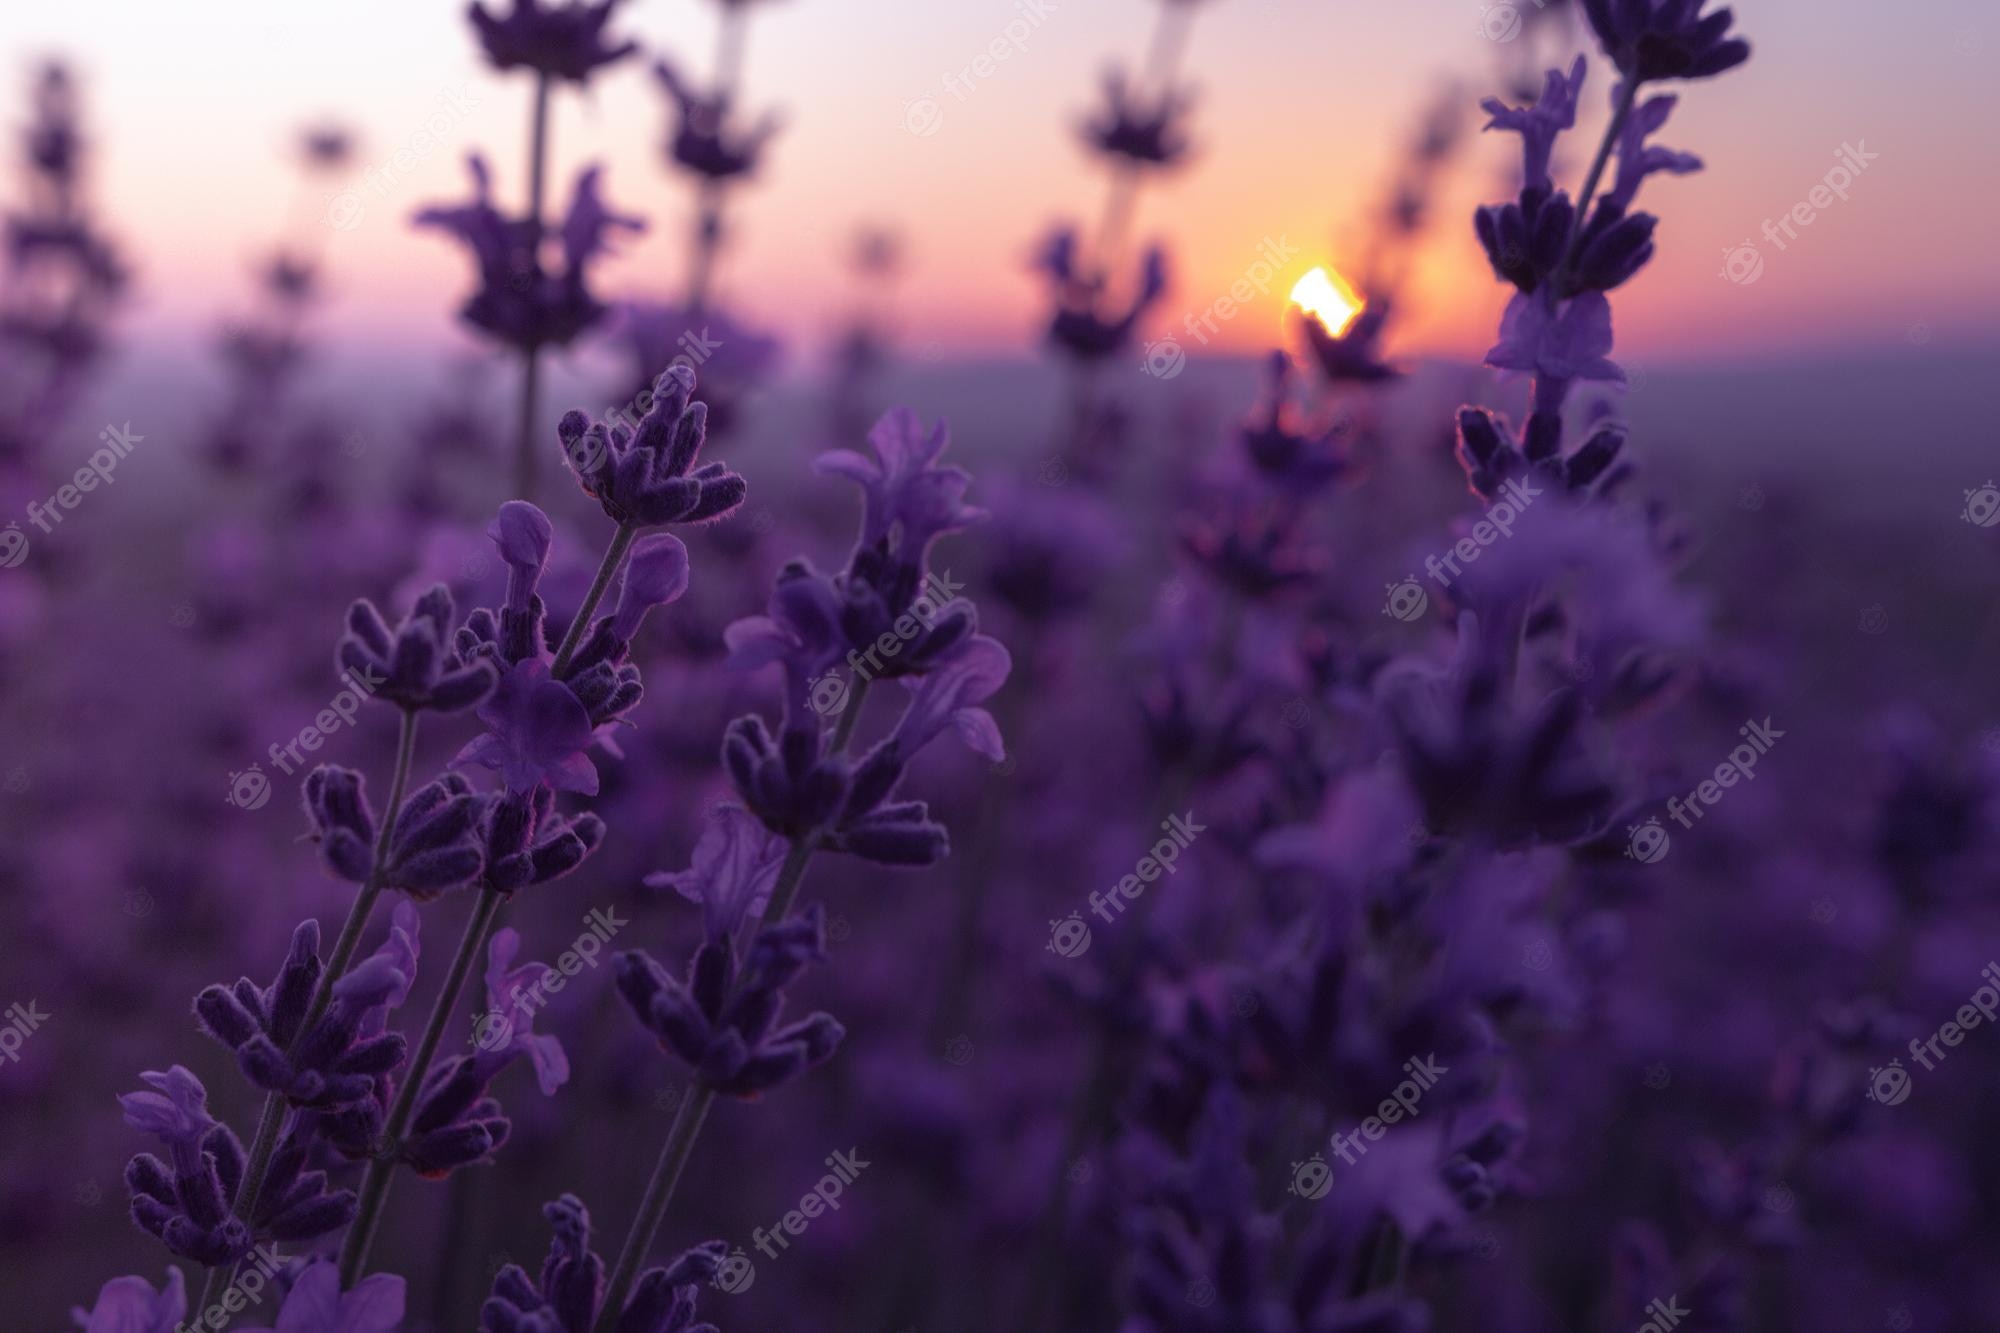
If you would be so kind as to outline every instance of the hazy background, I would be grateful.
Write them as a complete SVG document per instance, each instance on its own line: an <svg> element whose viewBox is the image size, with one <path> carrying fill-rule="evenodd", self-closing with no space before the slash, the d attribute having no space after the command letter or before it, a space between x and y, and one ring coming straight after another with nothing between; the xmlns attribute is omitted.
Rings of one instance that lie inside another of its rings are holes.
<svg viewBox="0 0 2000 1333"><path fill-rule="evenodd" d="M322 232L333 298L319 319L333 356L460 345L447 315L466 289L467 263L445 238L406 225L417 206L468 195L463 152L485 151L503 201L521 200L529 83L484 69L458 3L405 0L204 0L170 5L71 0L8 6L0 21L0 107L21 108L32 59L60 52L84 74L102 209L139 270L139 300L121 330L140 358L209 331L247 298L252 260L291 225ZM1658 260L1618 301L1620 359L1698 362L1842 346L1949 343L1992 323L2000 269L1989 231L1991 66L2000 12L1969 0L1902 5L1753 0L1736 7L1756 58L1683 104L1661 141L1703 153L1707 172L1650 186L1647 204L1664 216ZM1024 257L1052 221L1095 219L1105 185L1072 133L1106 61L1137 59L1150 32L1154 0L1055 0L1020 52L961 97L946 87L1021 10L1015 0L786 0L754 6L747 67L748 109L779 106L789 120L736 213L736 242L722 269L722 297L810 354L850 299L847 240L861 221L893 221L911 251L898 308L907 343L937 359L1022 350L1037 333L1045 298ZM1164 329L1222 296L1269 236L1302 247L1296 270L1348 260L1426 101L1451 77L1473 96L1496 90L1514 47L1485 37L1478 0L1362 4L1341 0L1212 0L1198 12L1187 68L1201 92L1198 160L1143 201L1138 233L1171 242L1177 281L1155 318ZM636 0L615 24L649 49L556 103L552 200L563 202L576 169L602 160L614 204L648 215L654 228L605 270L607 291L679 294L691 196L659 156L666 117L649 58L665 51L702 79L714 63L715 7L701 0ZM1392 351L1475 355L1486 347L1502 293L1480 262L1466 217L1474 202L1497 195L1513 137L1486 135L1455 168ZM321 117L352 125L362 141L350 188L365 207L351 231L324 224L331 188L300 198L290 129ZM1761 224L1803 200L1846 141L1880 154L1853 189L1782 254L1761 240ZM399 175L388 164L451 92L463 100L448 142ZM1277 294L1225 326L1230 348L1250 351L1277 336L1283 309ZM1751 240L1767 260L1757 283L1738 287L1720 277L1723 252ZM910 133L908 108L928 97L943 111L935 134ZM1601 119L1609 84L1598 67L1584 100Z"/></svg>

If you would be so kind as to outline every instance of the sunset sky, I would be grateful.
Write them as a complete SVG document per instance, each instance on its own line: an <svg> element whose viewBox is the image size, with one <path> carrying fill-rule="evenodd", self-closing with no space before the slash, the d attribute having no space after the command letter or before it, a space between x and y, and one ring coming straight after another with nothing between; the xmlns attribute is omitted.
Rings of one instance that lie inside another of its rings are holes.
<svg viewBox="0 0 2000 1333"><path fill-rule="evenodd" d="M421 347L453 345L447 315L468 284L467 261L444 239L406 225L417 206L466 196L465 150L486 152L505 200L521 199L529 82L485 70L459 5L418 0L201 0L171 5L71 0L9 7L0 29L7 120L18 120L33 59L64 53L85 73L100 202L141 273L132 337L162 342L210 327L244 302L252 259L289 227L324 244L335 296L322 321L328 335ZM1757 50L1748 67L1689 90L1661 142L1705 156L1707 173L1649 183L1645 204L1663 215L1659 259L1618 303L1620 352L1658 361L1904 340L1912 329L1989 332L2000 287L2000 256L1988 240L1990 71L2000 24L1993 6L1953 0L1902 6L1747 0L1737 22ZM820 342L854 291L844 258L857 224L893 223L911 252L897 307L906 340L965 355L1021 350L1036 334L1045 296L1025 264L1034 243L1057 219L1096 220L1106 186L1073 134L1103 64L1144 50L1153 0L1062 0L1040 6L1029 38L988 76L947 87L1032 0L781 0L754 8L747 69L750 110L780 106L789 120L743 200L721 287L726 300L806 346ZM1198 159L1142 202L1138 234L1170 243L1176 280L1156 320L1162 332L1223 297L1271 238L1300 251L1275 291L1224 325L1220 346L1252 351L1277 335L1290 282L1319 262L1352 267L1362 229L1428 98L1451 77L1476 101L1519 49L1484 36L1478 0L1210 0L1198 14L1186 69L1200 90ZM617 65L584 96L560 94L554 131L556 201L584 163L605 162L610 200L654 224L603 271L611 293L680 291L691 197L658 154L666 114L647 59ZM1502 294L1481 264L1466 217L1475 202L1498 195L1514 139L1487 134L1457 159L1393 351L1476 354L1486 346ZM705 77L714 59L715 6L703 0L634 0L622 7L622 30ZM359 131L361 165L348 182L302 198L288 154L295 127L331 117ZM1779 252L1761 228L1807 198L1846 142L1877 155L1849 193ZM1758 282L1739 286L1721 277L1724 252L1748 241L1766 261ZM450 140L397 173L393 156L442 111ZM1585 96L1593 133L1572 136L1578 158L1603 118L1609 80L1596 60ZM365 211L351 231L326 225L327 198L352 189ZM911 134L908 109L928 98L943 112L937 133Z"/></svg>

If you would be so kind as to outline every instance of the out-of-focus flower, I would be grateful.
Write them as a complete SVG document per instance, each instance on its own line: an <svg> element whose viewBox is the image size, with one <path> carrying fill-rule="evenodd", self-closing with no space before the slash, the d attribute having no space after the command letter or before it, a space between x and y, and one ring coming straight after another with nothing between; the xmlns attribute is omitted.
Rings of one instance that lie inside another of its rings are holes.
<svg viewBox="0 0 2000 1333"><path fill-rule="evenodd" d="M1558 381L1591 380L1625 383L1625 373L1607 357L1614 346L1610 304L1600 292L1585 292L1555 308L1556 302L1545 292L1518 294L1511 299L1502 319L1499 342L1487 352L1485 361L1491 367L1528 373Z"/></svg>
<svg viewBox="0 0 2000 1333"><path fill-rule="evenodd" d="M119 1277L104 1283L91 1310L72 1308L71 1317L80 1333L178 1333L187 1312L187 1298L182 1272L176 1267L168 1267L166 1281L158 1291L139 1276Z"/></svg>
<svg viewBox="0 0 2000 1333"><path fill-rule="evenodd" d="M402 1277L381 1272L361 1278L350 1291L341 1291L338 1265L324 1258L315 1258L299 1273L278 1312L275 1328L245 1328L240 1333L396 1333L404 1327L405 1283Z"/></svg>
<svg viewBox="0 0 2000 1333"><path fill-rule="evenodd" d="M1382 359L1377 346L1392 310L1389 300L1378 297L1367 305L1340 334L1330 331L1316 315L1301 311L1295 316L1303 331L1305 341L1324 377L1330 383L1374 383L1396 378L1402 373Z"/></svg>
<svg viewBox="0 0 2000 1333"><path fill-rule="evenodd" d="M1278 494L1295 497L1311 497L1348 473L1351 463L1341 446L1343 433L1338 427L1323 431L1310 430L1300 419L1290 397L1295 368L1289 354L1276 349L1267 356L1268 409L1248 420L1239 433L1252 465Z"/></svg>
<svg viewBox="0 0 2000 1333"><path fill-rule="evenodd" d="M753 126L738 131L729 125L732 108L728 94L702 95L665 60L655 64L655 76L677 109L676 128L665 145L670 158L686 170L714 182L753 175L764 146L782 125L782 116L770 111Z"/></svg>
<svg viewBox="0 0 2000 1333"><path fill-rule="evenodd" d="M513 0L506 15L491 14L478 0L469 7L468 14L489 61L497 69L529 68L555 79L582 84L598 69L626 57L638 49L638 42L611 42L604 32L618 0L590 3L586 0L547 3L543 0Z"/></svg>
<svg viewBox="0 0 2000 1333"><path fill-rule="evenodd" d="M612 213L598 195L599 168L587 168L578 178L569 213L557 229L505 217L492 205L490 174L477 154L469 158L476 196L468 205L430 207L415 214L415 225L443 230L465 244L477 267L479 286L461 307L460 318L502 344L526 351L567 344L600 320L609 309L587 290L587 268L608 249L607 234L614 229L644 231L643 219ZM543 264L542 249L551 234L560 237L562 265L552 270Z"/></svg>
<svg viewBox="0 0 2000 1333"><path fill-rule="evenodd" d="M1123 70L1111 69L1102 78L1106 106L1082 126L1084 141L1100 154L1144 167L1171 168L1182 163L1191 145L1184 122L1196 99L1189 90L1169 91L1149 105L1143 102L1129 85Z"/></svg>
<svg viewBox="0 0 2000 1333"><path fill-rule="evenodd" d="M333 172L345 167L351 159L354 151L354 137L345 127L329 123L309 127L300 134L299 145L307 170Z"/></svg>
<svg viewBox="0 0 2000 1333"><path fill-rule="evenodd" d="M576 1196L566 1194L542 1208L555 1233L538 1282L519 1266L510 1263L500 1269L480 1312L479 1333L593 1333L604 1297L604 1264L590 1248L591 1222L587 1209ZM721 1241L710 1241L682 1253L665 1265L642 1273L624 1307L608 1324L619 1333L700 1333L714 1326L694 1323L696 1300L702 1282L713 1277L728 1253Z"/></svg>
<svg viewBox="0 0 2000 1333"><path fill-rule="evenodd" d="M1049 329L1049 340L1079 362L1089 364L1103 361L1126 349L1139 322L1167 289L1166 253L1157 247L1148 251L1143 261L1139 283L1130 304L1121 312L1103 311L1102 277L1084 273L1079 266L1075 231L1065 228L1054 232L1037 257L1035 266L1050 276L1054 289L1056 310Z"/></svg>
<svg viewBox="0 0 2000 1333"><path fill-rule="evenodd" d="M1510 107L1497 98L1482 99L1481 106L1491 118L1485 128L1518 132L1522 136L1524 161L1523 174L1524 190L1548 190L1552 184L1549 170L1554 144L1561 133L1574 127L1579 97L1588 68L1584 57L1578 55L1567 76L1553 69L1547 72L1543 89L1534 107Z"/></svg>
<svg viewBox="0 0 2000 1333"><path fill-rule="evenodd" d="M1701 13L1705 0L1583 0L1584 12L1607 53L1628 80L1696 79L1717 75L1746 61L1750 53L1748 42L1728 36L1733 23L1732 10L1724 8L1705 15Z"/></svg>

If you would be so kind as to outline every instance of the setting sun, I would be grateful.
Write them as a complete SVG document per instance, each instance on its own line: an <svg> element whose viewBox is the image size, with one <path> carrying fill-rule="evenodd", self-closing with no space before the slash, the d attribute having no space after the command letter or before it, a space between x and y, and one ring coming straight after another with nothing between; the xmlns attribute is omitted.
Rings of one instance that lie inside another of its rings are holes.
<svg viewBox="0 0 2000 1333"><path fill-rule="evenodd" d="M1343 278L1324 267L1316 267L1302 277L1291 290L1290 301L1317 318L1330 335L1338 337L1345 333L1366 303Z"/></svg>

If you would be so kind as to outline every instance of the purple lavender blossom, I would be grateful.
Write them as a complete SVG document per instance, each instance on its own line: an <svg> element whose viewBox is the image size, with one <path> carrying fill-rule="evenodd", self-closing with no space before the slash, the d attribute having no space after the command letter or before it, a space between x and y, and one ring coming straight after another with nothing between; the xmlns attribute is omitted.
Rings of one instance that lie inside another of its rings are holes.
<svg viewBox="0 0 2000 1333"><path fill-rule="evenodd" d="M278 1313L275 1328L244 1328L241 1333L396 1333L404 1327L405 1307L404 1278L380 1273L361 1279L350 1291L341 1290L337 1265L324 1259L314 1259L296 1277Z"/></svg>
<svg viewBox="0 0 2000 1333"><path fill-rule="evenodd" d="M73 1309L71 1316L80 1333L178 1333L187 1312L187 1297L182 1274L178 1268L169 1267L166 1280L158 1292L142 1278L133 1276L115 1278L104 1283L91 1310Z"/></svg>
<svg viewBox="0 0 2000 1333"><path fill-rule="evenodd" d="M479 1333L593 1333L605 1298L603 1263L590 1248L591 1226L588 1210L574 1195L565 1194L542 1208L555 1233L538 1282L515 1264L502 1267L480 1312ZM721 1241L711 1241L682 1253L666 1265L644 1272L622 1310L617 1311L608 1326L618 1333L718 1333L714 1325L693 1322L699 1284L713 1276L727 1253Z"/></svg>
<svg viewBox="0 0 2000 1333"><path fill-rule="evenodd" d="M1583 0L1583 9L1600 41L1621 72L1631 80L1696 79L1715 76L1745 62L1751 52L1747 42L1728 36L1734 18L1728 7L1703 15L1704 0Z"/></svg>
<svg viewBox="0 0 2000 1333"><path fill-rule="evenodd" d="M565 414L557 432L580 485L616 524L635 529L678 523L699 524L724 519L741 506L748 490L742 478L718 462L695 467L706 436L707 406L690 400L695 388L695 373L683 366L672 366L654 384L654 396L635 430L619 423L608 427L578 410Z"/></svg>
<svg viewBox="0 0 2000 1333"><path fill-rule="evenodd" d="M468 7L468 14L489 61L498 70L528 68L543 76L583 85L599 69L623 59L638 49L637 42L612 43L604 34L618 0L591 3L587 0L511 0L511 8L503 15L491 13L477 0Z"/></svg>

